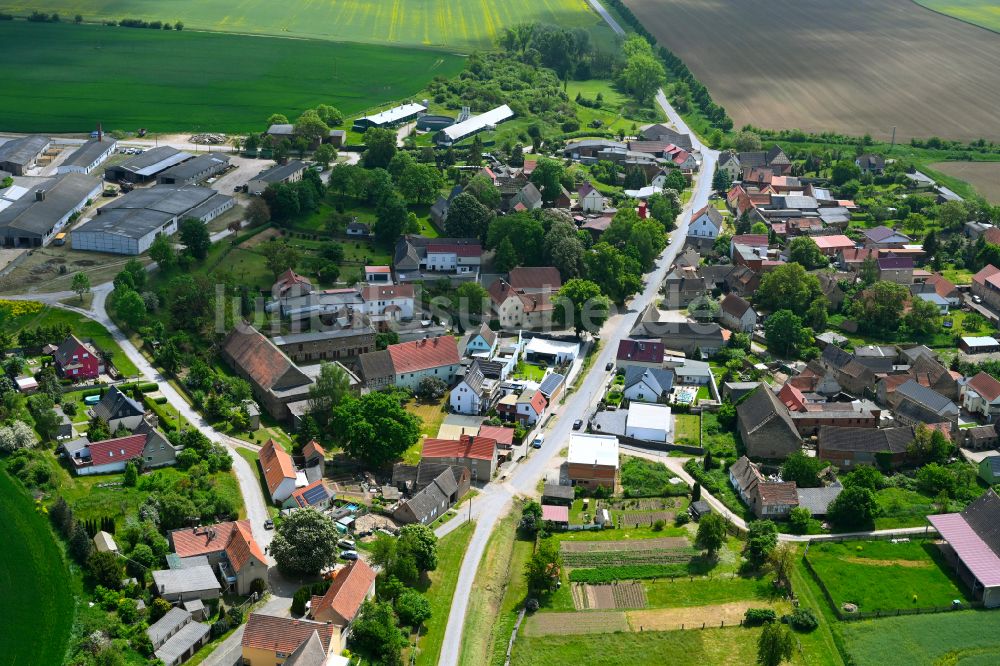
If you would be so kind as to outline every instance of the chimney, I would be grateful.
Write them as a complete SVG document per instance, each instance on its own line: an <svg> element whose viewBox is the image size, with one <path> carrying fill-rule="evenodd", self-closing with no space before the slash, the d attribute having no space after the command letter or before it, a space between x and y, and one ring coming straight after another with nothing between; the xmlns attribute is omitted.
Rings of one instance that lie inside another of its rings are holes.
<svg viewBox="0 0 1000 666"><path fill-rule="evenodd" d="M103 130L102 125L103 124L99 123L97 129L98 134L97 138L98 142L104 141L103 140Z"/></svg>
<svg viewBox="0 0 1000 666"><path fill-rule="evenodd" d="M644 201L640 201L638 208L638 217L641 219L647 219L647 203Z"/></svg>
<svg viewBox="0 0 1000 666"><path fill-rule="evenodd" d="M45 194L46 194L44 189L40 189L35 191L35 200L39 202L46 200L45 199Z"/></svg>

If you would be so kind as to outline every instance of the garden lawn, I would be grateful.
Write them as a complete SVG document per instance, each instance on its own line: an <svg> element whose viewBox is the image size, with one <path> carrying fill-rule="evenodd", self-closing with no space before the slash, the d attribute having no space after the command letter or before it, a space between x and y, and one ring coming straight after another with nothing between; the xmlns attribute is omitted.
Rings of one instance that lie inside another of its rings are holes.
<svg viewBox="0 0 1000 666"><path fill-rule="evenodd" d="M674 442L678 444L687 444L693 446L699 446L700 436L700 424L698 415L686 414L677 414L674 416L675 434Z"/></svg>
<svg viewBox="0 0 1000 666"><path fill-rule="evenodd" d="M739 600L775 601L782 598L771 583L772 576L765 575L759 578L731 577L695 578L683 578L672 581L644 581L649 608L683 607L704 606Z"/></svg>
<svg viewBox="0 0 1000 666"><path fill-rule="evenodd" d="M514 378L527 380L537 382L541 382L545 375L547 367L521 361L516 366L514 372Z"/></svg>
<svg viewBox="0 0 1000 666"><path fill-rule="evenodd" d="M825 585L838 608L845 602L856 603L861 612L889 611L901 609L950 605L953 600L966 598L966 591L957 580L936 545L930 541L916 540L897 544L886 541L829 543L814 543L809 548L808 559L816 573Z"/></svg>
<svg viewBox="0 0 1000 666"><path fill-rule="evenodd" d="M422 425L420 432L430 438L437 438L439 430L446 416L445 405L446 395L439 403L423 403L414 398L407 402L405 410L421 419ZM410 464L417 464L420 459L424 438L422 435L403 455L403 462Z"/></svg>
<svg viewBox="0 0 1000 666"><path fill-rule="evenodd" d="M51 326L57 324L67 324L74 334L81 338L92 340L97 347L111 356L113 364L123 376L135 376L139 374L137 367L131 362L106 328L101 324L75 312L56 307L46 306L40 312L11 319L3 324L3 330L13 334L25 329L32 330L41 326Z"/></svg>
<svg viewBox="0 0 1000 666"><path fill-rule="evenodd" d="M17 21L0 23L0 39L9 50L3 91L0 95L0 125L8 131L89 132L100 118L106 130L148 128L152 132L195 131L263 131L267 117L276 111L294 119L304 110L322 103L335 105L350 118L373 106L413 96L435 76L454 76L463 67L463 57L433 50L308 40L185 31L181 32L84 25L30 23ZM287 5L269 5L286 17L295 14ZM140 4L156 13L163 13L162 5ZM175 20L182 10L175 5L169 10ZM121 18L121 7L115 7L115 18ZM212 4L192 1L188 5Z"/></svg>
<svg viewBox="0 0 1000 666"><path fill-rule="evenodd" d="M4 628L0 633L0 652L4 664L61 664L64 658L74 614L74 600L68 581L70 576L60 548L46 520L23 488L0 468L0 515L4 516L5 530L4 544L0 549L0 613L4 620Z"/></svg>
<svg viewBox="0 0 1000 666"><path fill-rule="evenodd" d="M429 574L429 586L422 592L431 604L432 616L426 623L418 641L418 651L415 664L436 665L439 658L450 609L462 561L475 528L474 523L466 523L439 540L437 548L438 558L438 568Z"/></svg>
<svg viewBox="0 0 1000 666"><path fill-rule="evenodd" d="M885 488L876 492L876 499L881 511L875 520L875 529L891 529L907 527L927 526L926 516L938 512L933 500L916 491L899 488Z"/></svg>
<svg viewBox="0 0 1000 666"><path fill-rule="evenodd" d="M933 614L904 616L843 623L839 629L848 652L858 666L884 666L890 664L906 664L910 666L930 666L940 664L958 664L965 666L995 664L1000 653L1000 635L997 631L997 612L985 611L960 611Z"/></svg>

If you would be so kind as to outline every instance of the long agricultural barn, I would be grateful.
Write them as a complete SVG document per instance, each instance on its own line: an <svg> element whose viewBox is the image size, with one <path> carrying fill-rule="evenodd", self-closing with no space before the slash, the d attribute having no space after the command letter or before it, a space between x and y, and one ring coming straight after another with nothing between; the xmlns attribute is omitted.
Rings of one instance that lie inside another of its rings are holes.
<svg viewBox="0 0 1000 666"><path fill-rule="evenodd" d="M260 172L249 181L247 187L247 192L252 195L260 195L272 184L297 182L302 179L306 167L305 163L298 160L294 160L284 164L276 165Z"/></svg>
<svg viewBox="0 0 1000 666"><path fill-rule="evenodd" d="M58 176L52 180L35 186L29 189L20 188L17 200L0 199L0 236L5 247L40 247L46 245L69 221L73 215L84 208L89 200L100 195L102 185L97 179L81 174L70 173Z"/></svg>
<svg viewBox="0 0 1000 666"><path fill-rule="evenodd" d="M120 164L105 168L105 179L109 181L126 181L140 183L152 181L162 172L193 157L190 153L179 151L173 147L164 146L147 150L141 154Z"/></svg>
<svg viewBox="0 0 1000 666"><path fill-rule="evenodd" d="M148 189L135 190L98 210L98 215L71 232L72 247L77 250L87 250L126 255L136 255L148 250L156 237L162 234L171 235L176 232L180 221L191 217L207 223L235 206L235 201L231 196L222 195L209 188L187 185L158 185Z"/></svg>
<svg viewBox="0 0 1000 666"><path fill-rule="evenodd" d="M113 138L90 139L72 153L57 169L58 174L69 173L89 174L113 154L117 146L117 140Z"/></svg>
<svg viewBox="0 0 1000 666"><path fill-rule="evenodd" d="M372 115L356 119L353 124L353 130L362 132L371 127L391 127L400 123L415 119L421 114L427 111L426 105L417 103L409 103Z"/></svg>
<svg viewBox="0 0 1000 666"><path fill-rule="evenodd" d="M230 157L222 154L208 154L199 156L170 168L160 173L157 179L160 184L186 185L201 182L228 168L230 163Z"/></svg>
<svg viewBox="0 0 1000 666"><path fill-rule="evenodd" d="M36 135L31 135L24 137L10 140L0 145L0 170L6 171L15 176L23 176L32 167L39 156L50 146L51 140L47 137Z"/></svg>
<svg viewBox="0 0 1000 666"><path fill-rule="evenodd" d="M506 104L464 121L445 128L435 136L435 140L439 145L450 146L478 133L491 128L513 117L514 113Z"/></svg>

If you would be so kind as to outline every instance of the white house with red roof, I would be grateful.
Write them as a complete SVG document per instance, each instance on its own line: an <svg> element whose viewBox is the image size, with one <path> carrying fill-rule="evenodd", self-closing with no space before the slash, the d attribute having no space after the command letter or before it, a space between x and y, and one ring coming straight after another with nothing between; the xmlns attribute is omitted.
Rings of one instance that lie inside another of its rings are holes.
<svg viewBox="0 0 1000 666"><path fill-rule="evenodd" d="M578 204L583 212L588 212L599 213L604 211L606 207L606 201L604 196L588 182L580 186L577 193L578 197Z"/></svg>
<svg viewBox="0 0 1000 666"><path fill-rule="evenodd" d="M371 284L361 288L361 295L363 302L363 312L371 317L378 318L387 318L395 320L408 320L414 317L414 286L410 284L393 285L389 284Z"/></svg>
<svg viewBox="0 0 1000 666"><path fill-rule="evenodd" d="M544 395L540 390L530 389L525 389L518 398L516 404L516 420L523 425L532 425L540 420L543 415L548 403Z"/></svg>
<svg viewBox="0 0 1000 666"><path fill-rule="evenodd" d="M269 439L259 452L259 464L263 473L264 479L273 501L277 504L284 502L292 493L295 489L297 476L291 456L279 445L273 439Z"/></svg>
<svg viewBox="0 0 1000 666"><path fill-rule="evenodd" d="M508 330L533 329L546 327L551 323L555 308L552 299L554 291L538 291L532 292L516 289L506 280L496 279L488 289L493 310L502 328Z"/></svg>
<svg viewBox="0 0 1000 666"><path fill-rule="evenodd" d="M971 413L981 415L990 422L994 421L1000 414L1000 381L985 372L980 371L977 375L968 380L961 390L962 407Z"/></svg>
<svg viewBox="0 0 1000 666"><path fill-rule="evenodd" d="M386 350L391 360L395 385L413 389L426 377L436 377L451 385L460 366L460 358L456 338L448 335L390 345Z"/></svg>
<svg viewBox="0 0 1000 666"><path fill-rule="evenodd" d="M110 439L99 442L90 442L85 439L76 440L63 444L62 448L77 474L82 476L123 472L130 461L135 461L141 467L157 467L175 464L177 451L162 434L150 428L148 431L119 438Z"/></svg>
<svg viewBox="0 0 1000 666"><path fill-rule="evenodd" d="M664 362L665 346L660 340L642 340L624 339L619 342L616 358L616 364L618 368L627 368L633 366L656 368L662 367Z"/></svg>
<svg viewBox="0 0 1000 666"><path fill-rule="evenodd" d="M687 235L699 238L704 238L713 239L717 238L724 224L724 219L720 211L712 205L707 205L693 214L692 220L689 226Z"/></svg>

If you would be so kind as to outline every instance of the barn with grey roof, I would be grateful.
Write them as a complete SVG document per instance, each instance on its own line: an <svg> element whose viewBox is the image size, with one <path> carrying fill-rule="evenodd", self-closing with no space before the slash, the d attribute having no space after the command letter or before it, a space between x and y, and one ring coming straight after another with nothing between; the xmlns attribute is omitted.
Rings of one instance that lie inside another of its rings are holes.
<svg viewBox="0 0 1000 666"><path fill-rule="evenodd" d="M89 200L99 195L101 191L101 184L97 179L81 174L71 173L58 176L47 182L35 185L21 193L20 197L12 201L0 200L0 236L5 247L40 247L48 244L55 235L69 222L73 215L83 209Z"/></svg>
<svg viewBox="0 0 1000 666"><path fill-rule="evenodd" d="M0 145L0 170L8 172L15 176L23 176L35 163L38 158L51 145L51 139L40 135L31 135L9 140Z"/></svg>
<svg viewBox="0 0 1000 666"><path fill-rule="evenodd" d="M137 183L143 183L152 181L162 172L176 165L191 159L193 155L168 146L162 146L150 149L122 163L111 166L105 169L105 179L111 181L125 181Z"/></svg>

